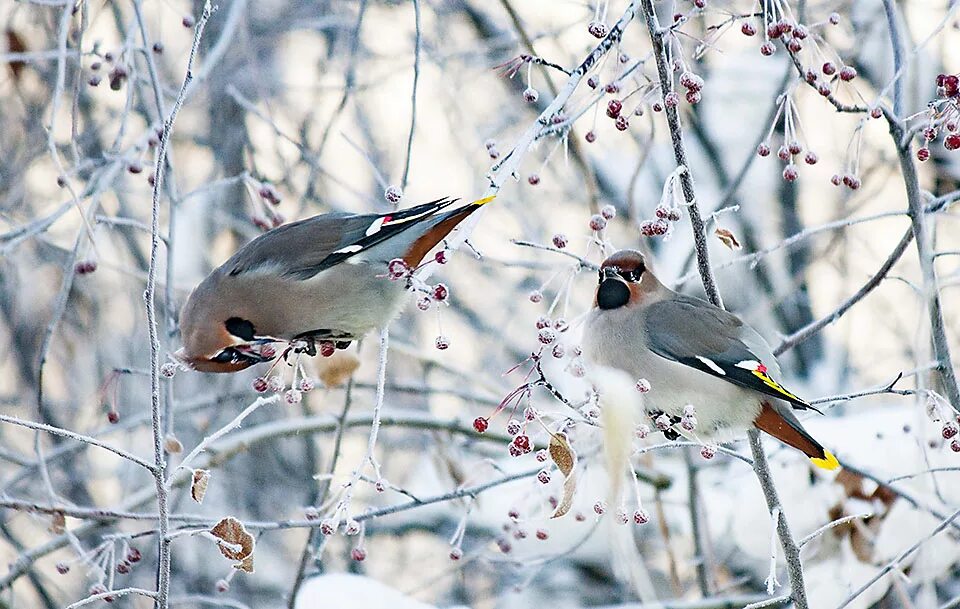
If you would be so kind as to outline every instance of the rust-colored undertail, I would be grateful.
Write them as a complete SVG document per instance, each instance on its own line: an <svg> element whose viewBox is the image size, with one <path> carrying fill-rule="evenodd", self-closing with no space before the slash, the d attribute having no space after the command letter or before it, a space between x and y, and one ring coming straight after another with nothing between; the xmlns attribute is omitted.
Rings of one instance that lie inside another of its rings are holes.
<svg viewBox="0 0 960 609"><path fill-rule="evenodd" d="M412 268L417 267L426 255L431 250L455 228L459 223L494 197L487 197L447 213L447 217L439 222L423 235L415 241L407 253L403 256L403 260Z"/></svg>
<svg viewBox="0 0 960 609"><path fill-rule="evenodd" d="M835 457L798 425L779 414L768 402L763 402L761 412L754 422L756 427L788 445L801 451L817 466L825 469L832 470L839 467L839 463Z"/></svg>

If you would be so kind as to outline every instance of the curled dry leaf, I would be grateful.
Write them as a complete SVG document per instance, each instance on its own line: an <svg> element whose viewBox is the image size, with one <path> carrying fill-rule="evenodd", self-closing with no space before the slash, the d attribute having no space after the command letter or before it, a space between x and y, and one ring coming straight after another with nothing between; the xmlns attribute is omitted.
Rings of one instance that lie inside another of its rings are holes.
<svg viewBox="0 0 960 609"><path fill-rule="evenodd" d="M232 517L225 517L216 524L210 531L213 536L226 543L218 543L218 547L223 555L230 559L239 561L233 567L249 573L253 573L253 553L255 545L255 539L245 528L241 522Z"/></svg>
<svg viewBox="0 0 960 609"><path fill-rule="evenodd" d="M714 230L716 235L730 250L738 250L742 248L740 243L732 232L723 228L718 228Z"/></svg>
<svg viewBox="0 0 960 609"><path fill-rule="evenodd" d="M191 489L191 496L193 500L199 504L201 504L206 493L210 477L210 473L208 470L200 469L193 470Z"/></svg>
<svg viewBox="0 0 960 609"><path fill-rule="evenodd" d="M50 532L56 534L62 534L66 529L65 513L58 511L52 514L50 528Z"/></svg>
<svg viewBox="0 0 960 609"><path fill-rule="evenodd" d="M550 518L558 518L568 513L572 506L576 487L576 455L564 433L552 434L549 446L549 453L552 459L564 476L563 496Z"/></svg>

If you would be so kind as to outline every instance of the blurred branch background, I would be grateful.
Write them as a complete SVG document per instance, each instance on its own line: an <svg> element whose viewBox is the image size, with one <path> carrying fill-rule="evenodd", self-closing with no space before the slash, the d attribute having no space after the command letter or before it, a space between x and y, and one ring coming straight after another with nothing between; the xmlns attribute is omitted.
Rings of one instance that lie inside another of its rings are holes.
<svg viewBox="0 0 960 609"><path fill-rule="evenodd" d="M577 350L580 316L592 303L595 265L612 246L643 249L663 281L702 297L688 215L658 224L657 208L681 193L654 55L638 3L450 0L300 2L224 0L209 19L170 142L161 195L156 299L161 355L177 350L177 312L192 287L239 246L271 226L329 211L382 212L444 196L478 199L505 158L518 165L449 263L429 270L450 296L420 312L413 302L393 325L377 454L384 479L362 479L346 515L359 524L358 535L324 534L345 482L364 459L376 395L378 344L373 334L345 354L303 362L318 386L293 405L282 399L260 405L190 464L211 474L203 504L192 501L190 471L173 472L186 454L256 401L253 370L223 377L182 371L162 382L162 432L170 482L171 606L310 607L374 586L394 606L629 606L639 587L623 568L640 563L647 587L669 607L741 607L770 598L789 604L789 586L767 595L772 523L753 471L724 450L750 455L744 441L725 448L664 445L662 437L637 438L634 459L640 504L609 505L602 427ZM945 345L958 352L960 153L947 141L960 121L956 98L936 78L960 72L957 4L923 2L682 2L659 3L688 162L722 300L779 348L790 386L825 410L806 424L846 465L836 478L811 471L803 457L771 441L765 443L785 516L801 546L809 607L956 607L960 596L958 561L956 399L944 366L954 366L932 342L931 293L939 294ZM0 577L0 607L62 607L115 589L156 590L157 499L150 469L91 444L92 439L152 464L149 343L143 297L149 268L153 173L163 125L178 96L203 3L0 1L6 47L0 46L0 410ZM229 514L256 538L255 573L238 573L205 531ZM564 474L540 450L563 428L579 457L574 505L566 517L549 518L564 493ZM508 454L510 418L521 423L535 450L516 459ZM767 32L780 19L804 25L806 37ZM571 81L576 87L560 113L540 116ZM536 371L507 372L534 352L543 355ZM133 591L117 605L147 608L155 600ZM624 536L639 552L626 557L609 551ZM541 345L542 317L557 331L557 343ZM491 416L507 395L529 381L505 412ZM471 422L489 416L490 430L478 435ZM570 74L596 52L578 83ZM532 146L517 146L530 128L538 134ZM893 56L891 23L904 52ZM338 572L370 576L358 584Z"/></svg>

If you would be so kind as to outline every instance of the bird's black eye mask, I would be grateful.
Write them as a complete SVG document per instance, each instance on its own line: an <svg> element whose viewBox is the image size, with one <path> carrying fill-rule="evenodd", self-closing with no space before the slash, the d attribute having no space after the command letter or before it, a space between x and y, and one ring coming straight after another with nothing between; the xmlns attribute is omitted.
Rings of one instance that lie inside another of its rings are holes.
<svg viewBox="0 0 960 609"><path fill-rule="evenodd" d="M255 338L255 329L253 323L247 320L237 317L231 317L224 322L225 328L231 335L242 339L251 343Z"/></svg>

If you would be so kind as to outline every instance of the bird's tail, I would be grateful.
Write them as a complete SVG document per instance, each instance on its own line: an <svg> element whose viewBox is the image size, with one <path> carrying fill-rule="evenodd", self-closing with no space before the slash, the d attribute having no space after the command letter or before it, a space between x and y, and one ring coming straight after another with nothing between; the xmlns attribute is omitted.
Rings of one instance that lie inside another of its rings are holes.
<svg viewBox="0 0 960 609"><path fill-rule="evenodd" d="M432 218L433 225L414 242L404 257L404 261L411 267L417 267L426 255L460 223L471 214L487 203L495 199L495 194L475 201L450 211L438 213Z"/></svg>
<svg viewBox="0 0 960 609"><path fill-rule="evenodd" d="M801 451L818 467L829 470L837 469L840 465L836 457L815 440L802 426L797 418L790 411L772 405L768 402L763 402L761 413L753 422L756 427L788 445Z"/></svg>

